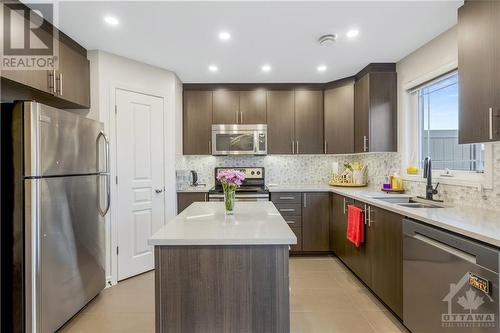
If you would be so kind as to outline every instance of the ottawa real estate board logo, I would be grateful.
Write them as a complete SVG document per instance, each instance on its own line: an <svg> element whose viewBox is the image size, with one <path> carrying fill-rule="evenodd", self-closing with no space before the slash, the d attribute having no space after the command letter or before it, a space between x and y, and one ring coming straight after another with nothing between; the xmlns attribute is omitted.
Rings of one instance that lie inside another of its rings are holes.
<svg viewBox="0 0 500 333"><path fill-rule="evenodd" d="M490 282L487 280L471 272L467 272L457 283L451 283L448 294L441 300L448 303L447 313L441 313L441 319L442 327L451 328L492 328L496 326L496 320L494 310L494 300L490 295Z"/></svg>
<svg viewBox="0 0 500 333"><path fill-rule="evenodd" d="M53 4L43 3L24 4L19 2L2 1L1 10L2 23L1 27L3 40L1 44L1 70L52 70L57 69L58 39L57 31L50 22L53 22L54 15Z"/></svg>

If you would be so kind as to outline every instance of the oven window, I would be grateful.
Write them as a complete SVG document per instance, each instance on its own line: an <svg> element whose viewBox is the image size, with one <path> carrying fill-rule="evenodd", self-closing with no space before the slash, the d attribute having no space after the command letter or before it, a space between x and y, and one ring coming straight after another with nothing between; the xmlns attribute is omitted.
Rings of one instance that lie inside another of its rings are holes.
<svg viewBox="0 0 500 333"><path fill-rule="evenodd" d="M216 150L220 152L226 151L229 152L243 152L254 151L254 137L253 133L243 134L239 133L237 134L216 134Z"/></svg>

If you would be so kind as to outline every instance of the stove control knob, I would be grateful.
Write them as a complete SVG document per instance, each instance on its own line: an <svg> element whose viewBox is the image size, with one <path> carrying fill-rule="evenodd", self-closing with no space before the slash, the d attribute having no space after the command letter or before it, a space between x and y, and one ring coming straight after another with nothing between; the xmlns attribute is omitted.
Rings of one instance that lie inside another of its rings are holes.
<svg viewBox="0 0 500 333"><path fill-rule="evenodd" d="M257 171L257 175L260 175L261 172L259 171Z"/></svg>
<svg viewBox="0 0 500 333"><path fill-rule="evenodd" d="M255 173L255 171L251 171L251 175L254 175Z"/></svg>

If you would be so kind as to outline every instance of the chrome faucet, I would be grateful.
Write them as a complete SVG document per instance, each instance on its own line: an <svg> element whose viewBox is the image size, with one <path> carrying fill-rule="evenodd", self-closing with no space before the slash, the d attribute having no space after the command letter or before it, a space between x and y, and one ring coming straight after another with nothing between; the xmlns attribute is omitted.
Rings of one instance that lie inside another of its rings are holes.
<svg viewBox="0 0 500 333"><path fill-rule="evenodd" d="M423 177L427 179L426 192L426 196L424 197L428 200L434 200L432 195L438 194L437 189L439 185L439 183L438 182L435 188L433 188L432 183L432 161L430 157L426 157L424 160L424 164Z"/></svg>

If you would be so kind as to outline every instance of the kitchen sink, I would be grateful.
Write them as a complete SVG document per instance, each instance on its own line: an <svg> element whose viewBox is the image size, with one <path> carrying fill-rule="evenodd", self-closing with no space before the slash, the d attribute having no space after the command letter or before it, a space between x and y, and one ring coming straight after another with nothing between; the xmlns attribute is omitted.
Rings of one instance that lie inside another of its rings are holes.
<svg viewBox="0 0 500 333"><path fill-rule="evenodd" d="M429 204L416 202L413 202L409 203L402 203L396 204L403 207L414 208L443 208L445 207L441 205Z"/></svg>
<svg viewBox="0 0 500 333"><path fill-rule="evenodd" d="M403 207L414 208L444 208L447 206L442 203L428 200L419 198L407 197L400 197L381 198L377 198L377 200L385 201L386 202L395 204Z"/></svg>

